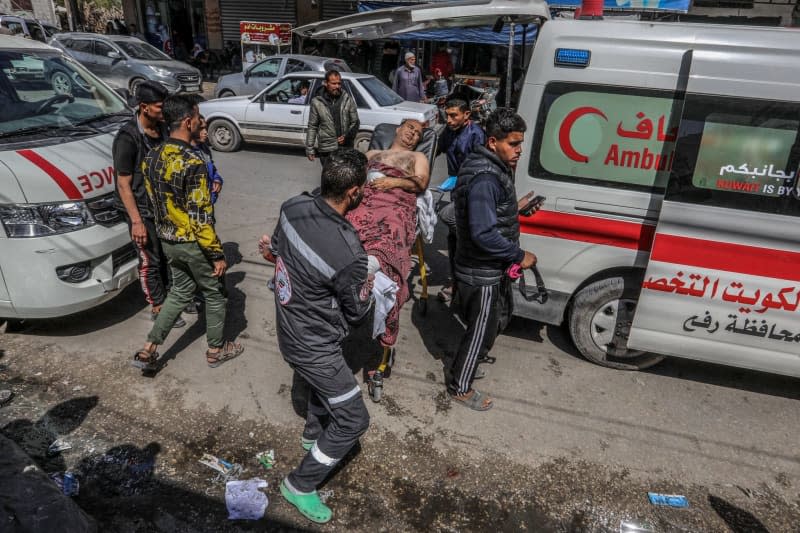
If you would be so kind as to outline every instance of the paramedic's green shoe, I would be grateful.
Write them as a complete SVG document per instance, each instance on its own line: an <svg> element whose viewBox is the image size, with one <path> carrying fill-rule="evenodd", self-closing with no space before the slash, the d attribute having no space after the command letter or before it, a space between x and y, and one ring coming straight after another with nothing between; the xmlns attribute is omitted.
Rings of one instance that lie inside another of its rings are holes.
<svg viewBox="0 0 800 533"><path fill-rule="evenodd" d="M286 500L297 508L300 513L310 520L317 523L326 523L332 519L332 510L323 503L320 499L317 491L306 494L296 494L287 488L283 480L280 485L280 491L282 495Z"/></svg>
<svg viewBox="0 0 800 533"><path fill-rule="evenodd" d="M316 439L309 439L305 437L301 437L301 444L302 448L306 451L310 451L316 441Z"/></svg>

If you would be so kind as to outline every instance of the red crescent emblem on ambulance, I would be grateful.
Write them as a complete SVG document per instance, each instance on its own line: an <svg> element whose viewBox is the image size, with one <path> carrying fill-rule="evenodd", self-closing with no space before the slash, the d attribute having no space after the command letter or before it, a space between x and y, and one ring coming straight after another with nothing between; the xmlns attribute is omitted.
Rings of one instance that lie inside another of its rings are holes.
<svg viewBox="0 0 800 533"><path fill-rule="evenodd" d="M577 108L572 111L566 116L559 129L559 145L564 154L571 160L582 163L588 163L589 157L580 153L572 146L570 139L570 135L572 127L577 120L587 114L597 114L607 121L607 118L603 112L598 109L593 107L586 106Z"/></svg>

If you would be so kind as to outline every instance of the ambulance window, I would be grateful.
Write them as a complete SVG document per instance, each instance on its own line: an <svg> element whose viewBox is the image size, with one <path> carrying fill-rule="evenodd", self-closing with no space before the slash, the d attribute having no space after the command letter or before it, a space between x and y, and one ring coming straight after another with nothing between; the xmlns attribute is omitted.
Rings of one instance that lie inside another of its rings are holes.
<svg viewBox="0 0 800 533"><path fill-rule="evenodd" d="M569 83L554 83L547 86L535 130L533 150L529 171L533 177L626 189L648 191L663 190L667 181L669 168L675 156L674 149L677 136L677 121L670 117L677 117L681 102L670 91L627 88Z"/></svg>
<svg viewBox="0 0 800 533"><path fill-rule="evenodd" d="M687 95L679 136L676 157L666 196L670 200L738 209L800 216L800 202L798 194L798 168L800 164L800 105L793 103L713 96Z"/></svg>

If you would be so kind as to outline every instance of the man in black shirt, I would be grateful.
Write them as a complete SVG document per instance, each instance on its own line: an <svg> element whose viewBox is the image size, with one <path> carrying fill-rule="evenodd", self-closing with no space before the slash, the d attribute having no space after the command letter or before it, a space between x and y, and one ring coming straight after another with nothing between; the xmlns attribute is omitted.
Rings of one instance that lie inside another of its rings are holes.
<svg viewBox="0 0 800 533"><path fill-rule="evenodd" d="M124 212L130 231L132 240L138 252L140 281L146 300L151 306L151 319L155 319L166 297L166 286L169 282L167 265L156 231L153 211L146 193L141 165L147 152L162 143L167 137L166 127L163 120L162 105L169 92L160 83L148 80L139 85L134 96L138 109L136 115L120 129L113 142L112 151L116 176L115 185L115 196L117 207ZM179 317L174 327L182 327L186 323Z"/></svg>

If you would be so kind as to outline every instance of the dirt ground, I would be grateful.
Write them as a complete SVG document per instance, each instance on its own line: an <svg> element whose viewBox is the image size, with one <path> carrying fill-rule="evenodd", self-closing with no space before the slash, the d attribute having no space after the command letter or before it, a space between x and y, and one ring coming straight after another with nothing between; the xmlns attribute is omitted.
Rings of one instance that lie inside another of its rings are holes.
<svg viewBox="0 0 800 533"><path fill-rule="evenodd" d="M653 531L754 532L800 531L800 498L789 500L766 485L756 489L722 485L689 487L667 479L643 485L625 469L614 470L570 456L548 461L533 469L496 450L482 449L479 442L471 443L473 454L460 453L459 446L434 447L432 441L452 437L444 432L430 436L414 426L402 436L372 427L322 490L334 512L334 521L321 527L304 519L278 495L277 484L303 456L299 441L302 419L291 425L239 418L224 408L202 404L186 409L179 380L159 375L150 395L142 395L130 382L141 378L124 355L102 361L66 352L54 343L41 343L11 331L0 336L0 380L16 394L11 402L0 408L0 431L21 446L46 472L72 470L80 479L80 492L74 501L100 524L100 531L137 532L166 531L278 531L301 530L338 531L543 531L588 532L618 531L625 520ZM269 506L265 518L252 522L227 520L223 482L215 479L217 473L197 461L204 452L243 465L242 480L258 476L268 481ZM689 500L689 509L658 508L647 503L647 491L671 493L678 487ZM368 406L396 418L409 415L388 393L383 403ZM275 468L265 471L255 460L256 453L274 448L277 460ZM278 392L287 404L301 404L291 383L284 383ZM71 449L49 456L47 448L57 437L71 444ZM445 393L435 399L438 413L446 417L451 406ZM789 478L777 481L796 494ZM285 406L263 406L266 413Z"/></svg>

